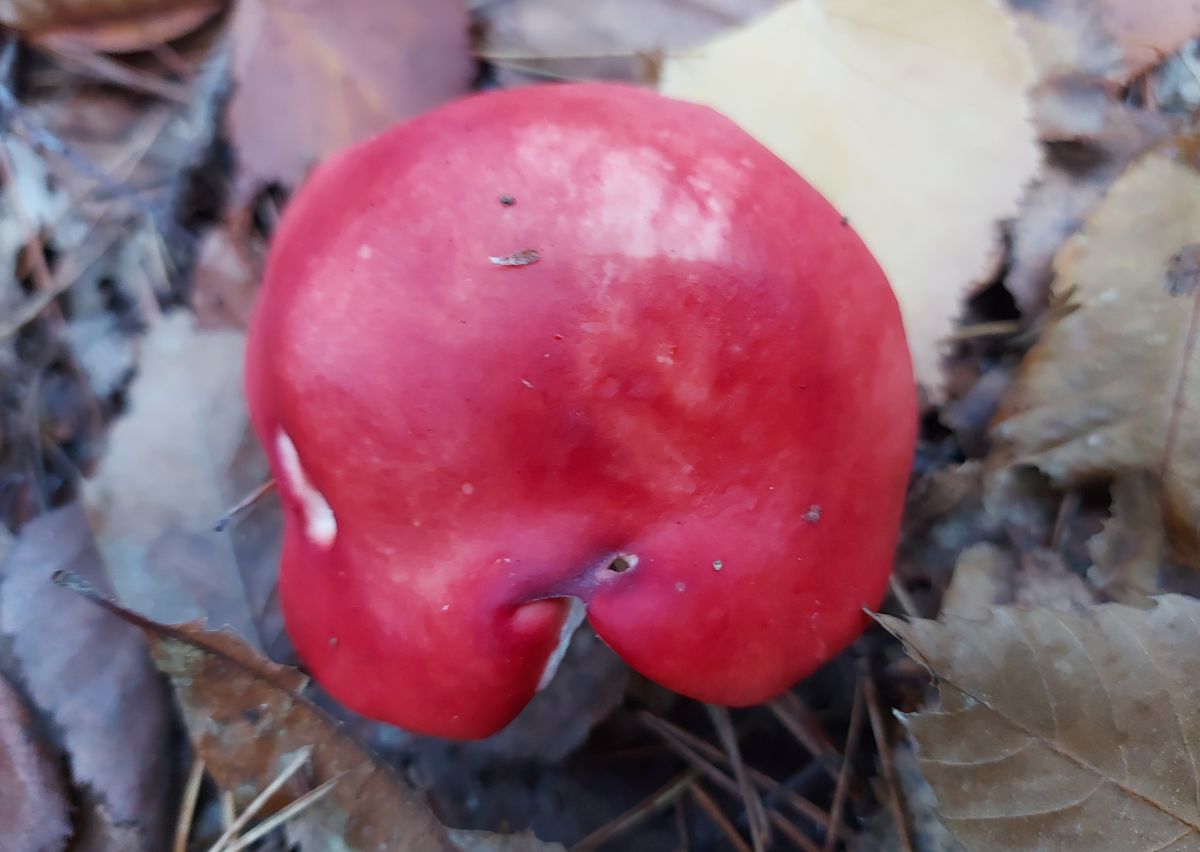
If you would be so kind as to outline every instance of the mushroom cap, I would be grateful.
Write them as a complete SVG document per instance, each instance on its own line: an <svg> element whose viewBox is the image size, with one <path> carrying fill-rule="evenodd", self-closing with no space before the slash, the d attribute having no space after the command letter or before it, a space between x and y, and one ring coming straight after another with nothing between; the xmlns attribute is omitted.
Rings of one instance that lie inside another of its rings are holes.
<svg viewBox="0 0 1200 852"><path fill-rule="evenodd" d="M840 214L791 168L727 119L709 109L618 84L568 84L489 92L450 103L350 148L321 165L290 203L275 237L247 348L247 391L254 427L271 460L286 512L280 586L287 627L302 661L332 695L356 711L418 732L457 738L485 737L509 723L545 681L568 623L568 597L583 599L591 626L634 668L670 689L706 701L736 706L763 701L793 684L854 641L888 582L915 437L916 391L898 306L880 267Z"/></svg>

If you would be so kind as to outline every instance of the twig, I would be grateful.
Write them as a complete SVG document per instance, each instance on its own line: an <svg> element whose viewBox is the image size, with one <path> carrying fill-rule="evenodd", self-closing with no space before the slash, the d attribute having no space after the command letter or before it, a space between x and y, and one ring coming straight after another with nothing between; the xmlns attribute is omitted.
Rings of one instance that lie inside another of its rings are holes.
<svg viewBox="0 0 1200 852"><path fill-rule="evenodd" d="M48 49L62 65L78 73L91 75L100 80L111 83L141 94L149 95L179 104L186 104L188 100L188 87L184 84L173 82L120 62L95 51L61 45Z"/></svg>
<svg viewBox="0 0 1200 852"><path fill-rule="evenodd" d="M823 852L834 852L840 830L843 811L848 791L852 763L860 737L863 718L864 691L861 679L856 687L843 757L830 814L831 818L830 828L826 835Z"/></svg>
<svg viewBox="0 0 1200 852"><path fill-rule="evenodd" d="M677 799L674 806L676 827L679 837L679 841L678 852L688 852L690 847L685 809L683 803L682 799Z"/></svg>
<svg viewBox="0 0 1200 852"><path fill-rule="evenodd" d="M899 852L913 852L906 815L901 801L899 787L896 779L891 747L887 737L876 683L864 660L860 659L858 663L861 681L864 685L867 710L880 761L883 776L888 788L889 803L897 830L899 848Z"/></svg>
<svg viewBox="0 0 1200 852"><path fill-rule="evenodd" d="M830 755L837 756L836 751L829 743L821 741L802 720L800 710L805 709L797 697L789 692L767 703L768 707L784 727L814 758L819 759ZM831 776L835 774L830 767L829 771Z"/></svg>
<svg viewBox="0 0 1200 852"><path fill-rule="evenodd" d="M665 740L669 748L706 776L715 784L731 796L738 798L740 793L737 783L684 742L673 725L643 711L639 716L644 723ZM819 848L792 824L775 810L767 810L767 817L773 826L806 852L820 852Z"/></svg>
<svg viewBox="0 0 1200 852"><path fill-rule="evenodd" d="M312 752L312 746L304 746L284 769L259 794L250 804L232 823L210 849L209 852L225 852L227 845L249 821L266 803L308 760Z"/></svg>
<svg viewBox="0 0 1200 852"><path fill-rule="evenodd" d="M60 295L72 287L92 265L100 260L118 241L121 235L115 229L105 239L99 249L84 261L74 265L78 268L67 271L59 269L51 286L47 289L39 290L37 295L27 301L8 322L0 326L0 342L16 334L26 325L35 319Z"/></svg>
<svg viewBox="0 0 1200 852"><path fill-rule="evenodd" d="M222 824L226 829L233 824L237 818L233 792L229 790L223 790L220 797L220 803Z"/></svg>
<svg viewBox="0 0 1200 852"><path fill-rule="evenodd" d="M902 586L893 572L889 577L889 589L893 596L900 605L905 614L910 618L915 619L921 618L920 610L906 589Z"/></svg>
<svg viewBox="0 0 1200 852"><path fill-rule="evenodd" d="M643 822L654 814L679 801L698 776L698 771L693 769L680 774L632 808L628 810L586 836L572 846L572 852L580 852L595 849L615 839Z"/></svg>
<svg viewBox="0 0 1200 852"><path fill-rule="evenodd" d="M1021 333L1024 329L1021 322L1014 320L1004 320L998 321L982 322L964 326L952 332L943 339L947 342L958 342L985 337L994 337L1015 335Z"/></svg>
<svg viewBox="0 0 1200 852"><path fill-rule="evenodd" d="M176 829L172 846L172 852L186 852L200 789L205 770L204 761L197 755L193 760L186 783L180 810L176 824Z"/></svg>
<svg viewBox="0 0 1200 852"><path fill-rule="evenodd" d="M239 852L297 816L328 794L341 779L342 775L338 775L298 798L269 818L246 833L232 845L225 848L220 852Z"/></svg>
<svg viewBox="0 0 1200 852"><path fill-rule="evenodd" d="M254 505L259 500L275 487L274 478L270 478L240 500L223 515L214 526L214 531L222 533L236 517Z"/></svg>
<svg viewBox="0 0 1200 852"><path fill-rule="evenodd" d="M717 705L706 704L706 709L727 756L745 806L754 852L763 852L770 843L770 828L760 799L747 774L728 709Z"/></svg>
<svg viewBox="0 0 1200 852"><path fill-rule="evenodd" d="M701 787L698 783L691 783L690 790L692 796L722 833L726 836L738 852L752 852L751 848L741 836L716 803Z"/></svg>
<svg viewBox="0 0 1200 852"><path fill-rule="evenodd" d="M778 797L823 831L827 830L830 823L828 814L819 807L761 771L751 768L749 774L756 784L769 796ZM722 750L691 733L670 723L646 713L648 719L643 720L665 739L672 735L677 741L713 761L720 761L728 765L728 757ZM649 720L654 719L653 725Z"/></svg>

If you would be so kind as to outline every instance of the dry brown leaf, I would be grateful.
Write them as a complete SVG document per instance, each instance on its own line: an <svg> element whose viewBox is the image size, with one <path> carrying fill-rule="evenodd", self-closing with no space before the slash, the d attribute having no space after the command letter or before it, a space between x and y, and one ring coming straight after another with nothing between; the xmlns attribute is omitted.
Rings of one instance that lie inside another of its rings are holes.
<svg viewBox="0 0 1200 852"><path fill-rule="evenodd" d="M1166 285L1171 258L1200 234L1200 174L1157 153L1140 159L1114 184L1081 231L1069 240L1055 260L1055 292L1060 295L1073 287L1079 308L1052 325L1026 357L1013 389L1002 405L992 434L999 443L993 465L1035 465L1061 485L1075 485L1133 471L1165 472L1162 501L1172 532L1171 542L1183 561L1200 565L1200 418L1200 371L1196 366L1194 319L1200 310L1200 296L1171 296Z"/></svg>
<svg viewBox="0 0 1200 852"><path fill-rule="evenodd" d="M103 587L103 571L81 508L73 504L36 519L24 528L6 565L0 603L0 630L11 638L28 695L51 720L70 763L71 774L88 806L77 817L85 838L75 838L79 848L163 850L169 787L171 760L168 697L147 653L146 642L137 630L52 582L55 571L68 568Z"/></svg>
<svg viewBox="0 0 1200 852"><path fill-rule="evenodd" d="M1113 37L1101 22L1097 5L1093 0L1008 0L1021 32L1030 46L1039 79L1044 80L1067 74L1081 73L1087 75L1102 76L1117 68L1121 60L1121 52Z"/></svg>
<svg viewBox="0 0 1200 852"><path fill-rule="evenodd" d="M1089 579L1100 589L1121 602L1135 604L1144 603L1147 597L1159 590L1159 575L1163 562L1165 546L1165 532L1162 521L1157 477L1147 472L1130 471L1117 476L1113 484L1111 518L1105 523L1103 531L1088 541L1088 550L1095 564L1089 572Z"/></svg>
<svg viewBox="0 0 1200 852"><path fill-rule="evenodd" d="M229 625L257 645L258 636L242 575L227 533L214 532L213 525L242 494L231 493L225 477L249 429L242 384L243 334L233 330L197 331L193 317L182 311L165 318L142 342L141 371L131 390L128 413L113 426L106 455L95 477L83 485L84 502L119 599L127 606L166 624L206 618L213 627Z"/></svg>
<svg viewBox="0 0 1200 852"><path fill-rule="evenodd" d="M153 622L98 595L85 581L67 571L57 579L99 606L145 631L158 667L170 678L193 744L209 772L221 788L232 793L239 809L244 808L304 750L312 749L305 767L284 784L260 814L265 816L323 784L337 779L329 793L291 819L288 827L307 840L306 848L343 852L429 852L467 849L482 852L551 852L560 846L539 844L532 836L506 837L459 831L453 840L422 799L392 768L381 762L301 692L308 680L300 671L268 661L233 633L208 630L196 623L169 626Z"/></svg>
<svg viewBox="0 0 1200 852"><path fill-rule="evenodd" d="M1034 69L1013 21L996 0L911 0L905 3L881 3L876 0L791 0L749 24L694 50L672 53L664 63L660 88L667 94L712 105L727 114L797 169L843 213L871 249L895 287L903 312L918 378L936 393L941 384L940 353L960 309L961 296L987 269L999 236L997 222L1016 213L1018 200L1040 163L1027 95Z"/></svg>
<svg viewBox="0 0 1200 852"><path fill-rule="evenodd" d="M1020 569L1015 576L1013 604L1024 609L1047 608L1067 611L1084 609L1098 602L1096 590L1086 582L1081 574L1071 570L1060 555L1054 551L1043 547L1034 547L1020 555Z"/></svg>
<svg viewBox="0 0 1200 852"><path fill-rule="evenodd" d="M1113 78L1124 82L1162 61L1200 33L1200 5L1193 0L1096 0L1102 24L1115 39L1121 49L1122 61Z"/></svg>
<svg viewBox="0 0 1200 852"><path fill-rule="evenodd" d="M478 54L498 67L502 83L549 77L571 79L590 78L651 82L662 51L690 47L777 4L780 0L590 0L586 4L573 0L496 0L482 4L475 14L485 26Z"/></svg>
<svg viewBox="0 0 1200 852"><path fill-rule="evenodd" d="M949 585L944 593L940 613L942 617L951 616L967 619L983 618L993 605L1012 602L1014 579L1017 572L1017 560L1011 553L993 544L982 542L969 547L960 554Z"/></svg>
<svg viewBox="0 0 1200 852"><path fill-rule="evenodd" d="M264 259L255 239L246 233L246 228L237 222L224 222L208 232L200 243L192 277L191 304L201 326L207 328L225 327L244 328L248 326L258 289Z"/></svg>
<svg viewBox="0 0 1200 852"><path fill-rule="evenodd" d="M52 852L64 849L71 832L62 782L50 752L37 738L37 734L29 714L18 696L4 679L0 676L0 787L4 792L0 799L0 824L3 828L0 844L1 849Z"/></svg>
<svg viewBox="0 0 1200 852"><path fill-rule="evenodd" d="M1076 72L1100 76L1122 84L1162 61L1200 33L1200 5L1191 0L1009 0L1035 57L1041 78Z"/></svg>
<svg viewBox="0 0 1200 852"><path fill-rule="evenodd" d="M374 0L347 5L319 0L242 0L237 7L233 23L234 91L228 114L229 133L239 160L237 207L243 206L255 189L276 181L290 187L298 183L315 162L342 147L467 91L474 71L467 40L467 16L459 0Z"/></svg>
<svg viewBox="0 0 1200 852"><path fill-rule="evenodd" d="M913 837L913 847L919 852L966 852L964 848L947 829L938 816L934 791L921 773L918 758L910 742L902 742L893 747L892 759L902 796L907 827ZM894 852L903 848L891 810L885 807L868 823L866 835L856 839L855 852ZM885 801L886 791L877 789L877 799ZM882 787L882 783L876 779L875 787Z"/></svg>
<svg viewBox="0 0 1200 852"><path fill-rule="evenodd" d="M131 52L150 48L192 32L227 6L227 0L0 0L0 23L20 31L32 40L54 46L71 46L106 52Z"/></svg>
<svg viewBox="0 0 1200 852"><path fill-rule="evenodd" d="M1200 601L1170 594L1149 611L1110 603L1080 613L996 608L986 620L906 621L882 615L879 620L940 680L941 706L904 717L919 746L922 770L937 794L939 812L949 828L970 848L993 850L1053 849L1063 852L1133 852L1200 850L1200 781L1196 763L1200 741Z"/></svg>

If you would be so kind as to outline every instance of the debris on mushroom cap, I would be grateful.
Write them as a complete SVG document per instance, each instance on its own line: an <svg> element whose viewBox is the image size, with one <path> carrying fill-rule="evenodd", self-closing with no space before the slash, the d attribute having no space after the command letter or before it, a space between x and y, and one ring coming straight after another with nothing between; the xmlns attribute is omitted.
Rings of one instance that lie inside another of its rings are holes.
<svg viewBox="0 0 1200 852"><path fill-rule="evenodd" d="M916 393L897 304L879 267L843 218L796 173L728 120L703 107L612 84L570 84L488 92L440 108L338 155L320 167L287 208L271 255L248 345L247 391L256 431L269 452L288 512L280 584L289 633L315 678L352 709L415 731L458 738L483 737L508 724L550 675L572 599L584 602L592 628L632 666L671 689L707 701L740 706L770 698L852 642L885 589L915 437ZM520 205L497 204L497 187L521 187ZM325 508L336 527L313 522Z"/></svg>

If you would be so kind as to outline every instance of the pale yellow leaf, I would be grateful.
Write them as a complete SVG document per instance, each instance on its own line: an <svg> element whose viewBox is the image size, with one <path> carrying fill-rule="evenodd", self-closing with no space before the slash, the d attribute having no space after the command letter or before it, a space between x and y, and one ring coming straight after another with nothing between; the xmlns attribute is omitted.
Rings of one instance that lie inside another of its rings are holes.
<svg viewBox="0 0 1200 852"><path fill-rule="evenodd" d="M947 826L972 850L1054 850L1058 852L1181 852L1200 849L1200 654L1200 602L1178 594L1160 597L1150 610L1109 603L1074 612L996 608L983 620L911 621L884 616L880 619L941 682L941 706L904 717L918 744L922 769L938 797L938 810Z"/></svg>
<svg viewBox="0 0 1200 852"><path fill-rule="evenodd" d="M987 269L999 237L998 221L1015 214L1021 193L1037 172L1041 158L1030 119L1028 91L1033 81L1033 64L1011 18L996 0L794 0L699 48L670 54L664 64L660 88L666 94L711 105L732 118L799 171L843 213L872 250L894 286L902 307L919 380L934 390L940 383L938 353L958 314L962 294Z"/></svg>

